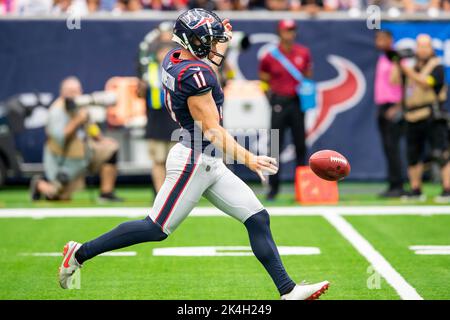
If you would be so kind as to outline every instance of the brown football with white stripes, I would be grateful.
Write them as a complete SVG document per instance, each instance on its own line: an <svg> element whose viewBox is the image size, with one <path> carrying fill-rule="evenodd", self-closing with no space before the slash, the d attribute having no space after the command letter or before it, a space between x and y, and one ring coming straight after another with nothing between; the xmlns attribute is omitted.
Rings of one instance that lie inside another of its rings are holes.
<svg viewBox="0 0 450 320"><path fill-rule="evenodd" d="M309 161L309 165L312 170L316 175L325 180L332 181L338 181L344 178L350 174L351 168L349 161L341 154L335 151L331 150L322 150L315 153L310 157Z"/></svg>

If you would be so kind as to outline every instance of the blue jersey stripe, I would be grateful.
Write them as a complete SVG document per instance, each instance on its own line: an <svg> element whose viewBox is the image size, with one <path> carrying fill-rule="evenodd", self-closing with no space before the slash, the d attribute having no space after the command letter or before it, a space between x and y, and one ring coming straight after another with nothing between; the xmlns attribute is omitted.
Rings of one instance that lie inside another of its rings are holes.
<svg viewBox="0 0 450 320"><path fill-rule="evenodd" d="M183 170L180 176L170 192L163 206L158 214L156 218L156 222L163 228L165 223L166 222L174 208L177 202L194 171L196 166L196 162L198 159L199 153L195 153L192 149Z"/></svg>

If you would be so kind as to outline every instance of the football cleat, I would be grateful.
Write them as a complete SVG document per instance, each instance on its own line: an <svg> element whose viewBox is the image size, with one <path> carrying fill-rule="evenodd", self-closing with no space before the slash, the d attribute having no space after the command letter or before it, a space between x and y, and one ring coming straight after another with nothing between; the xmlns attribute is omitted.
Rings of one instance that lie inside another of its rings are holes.
<svg viewBox="0 0 450 320"><path fill-rule="evenodd" d="M73 289L73 280L75 274L82 266L76 261L75 257L75 253L81 246L81 244L73 241L69 241L64 247L63 252L63 259L58 273L60 286L64 289Z"/></svg>
<svg viewBox="0 0 450 320"><path fill-rule="evenodd" d="M423 202L427 200L426 194L425 196L420 189L416 189L405 193L400 199L404 202L411 201L416 201Z"/></svg>
<svg viewBox="0 0 450 320"><path fill-rule="evenodd" d="M434 199L436 203L450 203L450 191L446 190L443 190L441 194Z"/></svg>
<svg viewBox="0 0 450 320"><path fill-rule="evenodd" d="M323 282L312 284L306 284L302 283L296 285L292 291L282 296L281 295L281 300L317 300L329 287L329 281L323 281Z"/></svg>

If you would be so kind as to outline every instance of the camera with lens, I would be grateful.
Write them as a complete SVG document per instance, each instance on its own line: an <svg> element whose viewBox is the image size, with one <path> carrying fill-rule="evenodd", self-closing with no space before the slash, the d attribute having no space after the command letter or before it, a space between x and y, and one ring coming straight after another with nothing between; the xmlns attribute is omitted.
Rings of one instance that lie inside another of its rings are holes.
<svg viewBox="0 0 450 320"><path fill-rule="evenodd" d="M115 93L106 91L99 91L79 96L75 98L64 98L66 111L72 113L77 111L81 107L94 106L92 105L105 107L113 105L117 102L117 98Z"/></svg>
<svg viewBox="0 0 450 320"><path fill-rule="evenodd" d="M405 48L407 49L391 50L387 51L386 54L387 58L391 61L393 62L397 62L403 59L409 58L413 58L415 56L415 52L411 49L409 48Z"/></svg>
<svg viewBox="0 0 450 320"><path fill-rule="evenodd" d="M62 171L58 171L56 175L56 181L57 181L63 186L64 186L68 185L70 181L70 177L69 176L66 172Z"/></svg>

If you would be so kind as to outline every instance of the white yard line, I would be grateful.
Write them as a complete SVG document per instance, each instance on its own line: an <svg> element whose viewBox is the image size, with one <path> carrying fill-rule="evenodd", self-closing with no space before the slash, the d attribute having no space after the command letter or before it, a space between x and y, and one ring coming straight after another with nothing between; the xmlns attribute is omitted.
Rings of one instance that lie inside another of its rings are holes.
<svg viewBox="0 0 450 320"><path fill-rule="evenodd" d="M399 295L401 299L408 300L424 300L417 292L389 263L363 236L356 231L357 230L341 216L332 212L324 214L324 218L337 229L338 232L352 244L359 253L367 259L367 260L373 267L394 289Z"/></svg>
<svg viewBox="0 0 450 320"><path fill-rule="evenodd" d="M18 255L25 256L48 257L62 257L62 253L60 252L37 252L33 253L21 253ZM124 257L135 256L138 254L134 251L120 251L118 252L106 252L99 255L100 256L105 256Z"/></svg>
<svg viewBox="0 0 450 320"><path fill-rule="evenodd" d="M254 256L251 247L247 246L206 246L202 247L175 247L153 248L153 256L184 256L193 257L216 256ZM321 253L320 249L316 247L307 247L285 246L276 246L280 255L317 255Z"/></svg>
<svg viewBox="0 0 450 320"><path fill-rule="evenodd" d="M413 246L409 246L410 250L414 251L415 254L420 255L450 255L450 245L417 245Z"/></svg>
<svg viewBox="0 0 450 320"><path fill-rule="evenodd" d="M271 216L319 216L326 212L332 212L339 215L356 215L360 216L373 215L450 215L450 206L388 206L368 207L364 206L346 207L322 206L313 206L309 207L266 207ZM103 208L89 207L87 208L26 208L0 209L0 218L34 218L38 219L42 218L61 217L127 217L131 218L144 217L150 212L150 207L118 208ZM190 216L197 217L227 216L218 209L213 207L197 207L191 212Z"/></svg>

